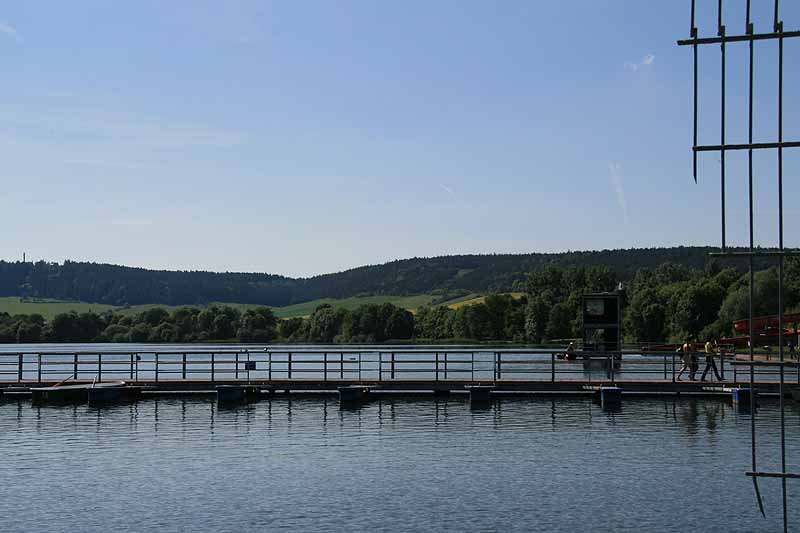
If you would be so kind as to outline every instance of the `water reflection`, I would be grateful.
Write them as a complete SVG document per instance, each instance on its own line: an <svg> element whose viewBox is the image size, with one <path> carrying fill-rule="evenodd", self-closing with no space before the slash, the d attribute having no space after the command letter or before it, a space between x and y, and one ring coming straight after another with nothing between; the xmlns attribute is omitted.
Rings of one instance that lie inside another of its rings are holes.
<svg viewBox="0 0 800 533"><path fill-rule="evenodd" d="M720 518L742 530L770 529L775 524L779 485L764 483L764 497L773 514L761 520L752 504L752 488L742 474L749 459L749 414L736 414L729 402L713 399L626 399L620 412L604 411L587 397L499 397L477 410L463 395L447 398L397 398L378 396L357 408L341 408L336 397L277 397L232 408L218 406L212 398L153 398L130 404L97 408L85 406L32 406L28 400L0 403L1 507L18 511L4 514L4 530L28 530L45 520L57 531L124 529L134 515L139 528L166 530L242 530L283 528L302 531L347 529L428 530L576 530L591 524L594 529L663 530L716 529ZM790 450L800 447L800 408L787 404L787 444ZM778 415L775 402L763 402L758 427L767 435L776 433ZM776 449L770 440L761 451L767 466ZM798 455L792 455L789 468L798 468ZM609 514L609 502L625 502ZM701 498L705 494L724 494L725 498ZM581 494L579 501L563 495ZM795 525L800 511L792 510Z"/></svg>

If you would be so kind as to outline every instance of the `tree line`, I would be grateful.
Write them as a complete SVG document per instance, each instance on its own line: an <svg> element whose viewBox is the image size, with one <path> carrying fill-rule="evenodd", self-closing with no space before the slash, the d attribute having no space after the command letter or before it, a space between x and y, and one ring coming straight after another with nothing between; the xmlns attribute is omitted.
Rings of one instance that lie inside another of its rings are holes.
<svg viewBox="0 0 800 533"><path fill-rule="evenodd" d="M527 274L522 298L500 293L489 295L480 303L453 308L443 305L421 307L414 313L390 304L365 304L351 310L321 304L309 317L278 319L271 308L264 306L241 311L231 306L181 307L171 310L154 307L133 315L117 312L62 313L47 321L40 315L13 315L0 312L0 342L201 342L378 343L394 341L434 342L439 341L504 341L522 343L541 343L580 338L582 329L581 299L584 294L619 290L619 275L607 266L571 267L549 266ZM720 337L732 333L732 321L748 316L748 276L712 260L701 269L673 263L638 270L632 280L621 288L623 312L623 335L627 342L671 342L689 338ZM778 270L773 267L756 272L754 277L755 315L777 314ZM800 310L800 259L786 260L784 302L786 311Z"/></svg>
<svg viewBox="0 0 800 533"><path fill-rule="evenodd" d="M0 296L81 301L119 306L147 304L204 306L214 302L234 302L277 307L324 298L345 298L364 294L400 295L437 293L444 299L460 294L475 292L488 293L524 290L528 272L551 266L560 268L606 266L612 269L621 281L631 281L639 268L653 268L666 261L694 268L702 268L710 248L706 247L661 248L558 253L463 255L405 259L307 278L296 278L260 273L221 273L198 271L163 271L87 262L66 261L62 264L47 262L0 262Z"/></svg>

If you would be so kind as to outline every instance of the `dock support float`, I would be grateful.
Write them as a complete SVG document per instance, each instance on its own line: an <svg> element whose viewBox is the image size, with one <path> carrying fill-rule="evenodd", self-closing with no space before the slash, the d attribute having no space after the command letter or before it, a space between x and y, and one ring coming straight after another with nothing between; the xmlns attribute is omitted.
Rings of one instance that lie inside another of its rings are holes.
<svg viewBox="0 0 800 533"><path fill-rule="evenodd" d="M796 388L793 388L791 392L792 398L795 402L800 402L800 387Z"/></svg>
<svg viewBox="0 0 800 533"><path fill-rule="evenodd" d="M622 389L615 386L609 387L600 387L599 391L601 407L604 408L616 408L621 406L622 400Z"/></svg>
<svg viewBox="0 0 800 533"><path fill-rule="evenodd" d="M475 402L489 402L491 391L496 387L489 385L467 385L466 388L469 393L469 397L470 401Z"/></svg>
<svg viewBox="0 0 800 533"><path fill-rule="evenodd" d="M257 400L259 395L259 391L257 387L250 385L216 385L217 400L221 403L239 403L253 401Z"/></svg>
<svg viewBox="0 0 800 533"><path fill-rule="evenodd" d="M87 389L87 399L90 404L104 404L128 402L133 402L138 400L141 396L142 387L136 386L121 386L117 387L95 387Z"/></svg>
<svg viewBox="0 0 800 533"><path fill-rule="evenodd" d="M751 389L748 387L739 387L731 389L733 405L741 409L749 409L751 401ZM757 405L758 395L757 390L753 390L752 393L755 398Z"/></svg>
<svg viewBox="0 0 800 533"><path fill-rule="evenodd" d="M369 396L370 388L371 387L359 385L351 385L345 386L338 387L338 390L340 402L346 403L350 403L364 401Z"/></svg>

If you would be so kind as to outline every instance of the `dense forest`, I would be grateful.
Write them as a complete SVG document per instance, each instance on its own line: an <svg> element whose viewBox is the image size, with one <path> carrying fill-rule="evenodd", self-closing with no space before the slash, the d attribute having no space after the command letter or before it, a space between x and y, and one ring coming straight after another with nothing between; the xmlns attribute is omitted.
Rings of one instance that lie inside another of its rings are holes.
<svg viewBox="0 0 800 533"><path fill-rule="evenodd" d="M608 266L566 267L549 265L529 272L524 282L524 295L518 298L502 294L488 295L483 302L454 309L444 305L423 307L413 313L390 304L365 304L351 311L322 304L309 317L278 320L270 308L261 307L243 312L229 306L181 307L170 312L162 308L152 308L133 316L116 313L64 313L47 322L39 315L10 315L0 312L0 342L189 342L230 341L251 342L376 343L392 341L506 341L522 343L544 343L581 337L581 296L587 293L619 290L620 275ZM689 338L716 338L730 334L732 321L748 314L748 276L711 259L700 269L672 263L637 270L630 281L622 286L624 338L629 342L677 341ZM777 313L777 270L773 267L755 273L755 315ZM785 261L785 307L787 311L800 310L800 258Z"/></svg>
<svg viewBox="0 0 800 533"><path fill-rule="evenodd" d="M695 269L704 268L711 247L662 248L533 254L466 255L408 259L307 278L291 278L277 275L254 273L218 273L198 271L160 271L113 265L66 261L62 264L43 262L0 262L0 296L18 296L24 298L47 298L109 304L117 306L145 304L180 305L204 305L211 302L248 303L269 306L283 306L323 298L341 298L363 295L403 295L433 293L449 296L471 292L503 292L524 290L527 273L550 266L560 268L602 266L610 268L622 282L632 280L640 268L653 268L667 262Z"/></svg>

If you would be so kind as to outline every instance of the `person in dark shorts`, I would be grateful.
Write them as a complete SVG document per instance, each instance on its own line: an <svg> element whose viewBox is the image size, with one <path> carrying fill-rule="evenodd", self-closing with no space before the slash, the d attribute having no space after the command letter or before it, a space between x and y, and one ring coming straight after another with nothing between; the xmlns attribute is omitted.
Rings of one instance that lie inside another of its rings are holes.
<svg viewBox="0 0 800 533"><path fill-rule="evenodd" d="M694 346L694 342L689 342L688 345L690 353L690 380L695 382L696 378L696 374L699 369L699 363L697 354Z"/></svg>
<svg viewBox="0 0 800 533"><path fill-rule="evenodd" d="M709 370L713 370L715 376L718 381L723 381L718 371L715 361L714 357L716 353L716 341L713 345L709 338L705 344L705 350L706 366L702 374L700 381L705 381L706 376Z"/></svg>

